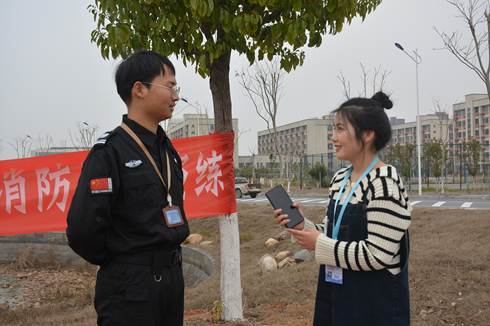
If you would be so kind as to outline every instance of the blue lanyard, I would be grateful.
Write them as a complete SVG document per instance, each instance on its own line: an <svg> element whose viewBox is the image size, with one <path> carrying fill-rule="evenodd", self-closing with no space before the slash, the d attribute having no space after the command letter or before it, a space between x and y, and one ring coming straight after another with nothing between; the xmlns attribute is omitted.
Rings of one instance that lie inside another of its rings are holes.
<svg viewBox="0 0 490 326"><path fill-rule="evenodd" d="M339 192L338 197L335 201L333 221L332 239L337 240L340 229L341 222L346 208L349 203L352 196L362 180L369 174L379 160L378 156L375 156L371 163L360 178L359 178L342 204L341 210L337 218L335 218L337 206L340 200L345 189L346 184L348 180L352 173L352 168L349 169L348 173L344 176ZM328 229L325 225L325 231Z"/></svg>

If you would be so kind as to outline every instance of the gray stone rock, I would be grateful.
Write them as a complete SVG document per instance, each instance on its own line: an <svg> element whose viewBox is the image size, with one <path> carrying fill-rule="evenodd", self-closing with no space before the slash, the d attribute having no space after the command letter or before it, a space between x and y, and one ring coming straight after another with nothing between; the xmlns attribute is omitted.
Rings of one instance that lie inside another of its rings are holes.
<svg viewBox="0 0 490 326"><path fill-rule="evenodd" d="M306 249L302 249L294 254L293 258L294 258L296 262L306 262L313 261L314 259L313 255Z"/></svg>
<svg viewBox="0 0 490 326"><path fill-rule="evenodd" d="M275 259L269 254L265 254L265 255L261 257L259 263L262 273L263 274L269 272L276 271L277 269L277 264Z"/></svg>

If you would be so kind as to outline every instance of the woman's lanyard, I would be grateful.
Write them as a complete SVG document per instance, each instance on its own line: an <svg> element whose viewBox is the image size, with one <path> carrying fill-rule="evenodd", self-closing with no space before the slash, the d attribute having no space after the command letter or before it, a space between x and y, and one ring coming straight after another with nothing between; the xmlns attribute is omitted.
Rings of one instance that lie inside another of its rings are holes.
<svg viewBox="0 0 490 326"><path fill-rule="evenodd" d="M172 206L172 200L170 192L171 182L171 177L169 157L167 151L165 151L166 155L168 186L165 182L161 174L155 161L145 146L137 135L123 122L121 125L122 129L126 131L140 147L143 151L152 165L155 171L159 177L162 183L167 190L167 200L170 206Z"/></svg>
<svg viewBox="0 0 490 326"><path fill-rule="evenodd" d="M352 173L352 168L349 169L347 173L343 178L339 192L338 197L335 201L334 209L333 224L332 235L332 239L337 240L340 229L340 227L343 217L346 208L349 203L351 198L363 179L369 174L379 160L378 156L376 155L368 167L352 188L348 195L342 203L342 207L339 214L337 218L335 216L338 203L340 200L345 189L346 184ZM325 235L327 231L327 225L325 225Z"/></svg>

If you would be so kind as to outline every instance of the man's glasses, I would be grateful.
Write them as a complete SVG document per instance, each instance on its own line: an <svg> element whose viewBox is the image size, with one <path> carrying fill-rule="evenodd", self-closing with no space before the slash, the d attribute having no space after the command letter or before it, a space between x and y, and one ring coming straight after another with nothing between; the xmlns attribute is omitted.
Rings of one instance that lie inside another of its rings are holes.
<svg viewBox="0 0 490 326"><path fill-rule="evenodd" d="M176 85L175 85L171 87L166 85L154 83L148 82L141 82L142 84L151 85L168 89L169 90L178 96L179 96L180 92L180 87Z"/></svg>

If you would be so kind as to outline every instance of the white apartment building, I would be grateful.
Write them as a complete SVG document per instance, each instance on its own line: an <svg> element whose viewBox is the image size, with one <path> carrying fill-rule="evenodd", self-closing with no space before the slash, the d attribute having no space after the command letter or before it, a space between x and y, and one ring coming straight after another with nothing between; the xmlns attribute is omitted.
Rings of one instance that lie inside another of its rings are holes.
<svg viewBox="0 0 490 326"><path fill-rule="evenodd" d="M440 139L449 144L453 143L453 135L454 135L452 127L453 123L448 114L443 112L441 113L422 115L420 116L421 130L421 145L435 139ZM403 119L390 118L392 130L392 144L416 144L416 121L406 123ZM396 124L392 122L396 120Z"/></svg>
<svg viewBox="0 0 490 326"><path fill-rule="evenodd" d="M171 119L168 123L166 132L170 139L175 139L206 135L210 134L215 132L215 125L214 118L209 117L207 114L184 114L182 118L178 119ZM238 167L238 140L236 135L238 135L238 119L232 119L232 126L235 134L234 149L234 163L235 167Z"/></svg>
<svg viewBox="0 0 490 326"><path fill-rule="evenodd" d="M453 115L454 125L453 129L454 137L454 143L458 144L473 139L479 141L482 146L481 160L489 165L490 159L490 102L486 94L469 94L465 96L465 101L453 104Z"/></svg>

